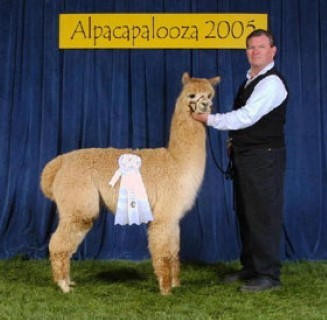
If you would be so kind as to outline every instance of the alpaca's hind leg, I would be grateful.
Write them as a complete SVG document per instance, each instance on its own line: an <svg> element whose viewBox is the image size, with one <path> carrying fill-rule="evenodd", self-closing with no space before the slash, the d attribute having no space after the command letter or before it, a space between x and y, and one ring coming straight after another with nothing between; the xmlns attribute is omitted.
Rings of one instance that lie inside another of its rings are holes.
<svg viewBox="0 0 327 320"><path fill-rule="evenodd" d="M78 217L74 218L70 217L69 219L62 219L59 223L57 229L51 238L49 246L50 256L53 278L54 282L66 293L70 291L70 286L75 284L70 280L70 261L71 257L76 251L79 245L84 240L85 236L92 226L92 219L82 219Z"/></svg>
<svg viewBox="0 0 327 320"><path fill-rule="evenodd" d="M169 223L169 224L158 221L153 221L150 226L148 231L149 241L149 248L151 253L154 270L158 280L161 294L166 295L170 294L172 286L173 287L179 286L179 272L180 268L179 261L179 226L174 224Z"/></svg>

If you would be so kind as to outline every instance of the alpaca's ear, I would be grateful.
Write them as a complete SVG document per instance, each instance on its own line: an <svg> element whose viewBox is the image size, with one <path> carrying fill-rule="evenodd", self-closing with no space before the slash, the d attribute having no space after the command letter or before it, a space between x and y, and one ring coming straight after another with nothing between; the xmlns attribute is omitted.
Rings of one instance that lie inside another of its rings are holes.
<svg viewBox="0 0 327 320"><path fill-rule="evenodd" d="M185 72L182 77L182 84L185 85L188 83L189 83L190 79L190 77L188 73L189 72Z"/></svg>
<svg viewBox="0 0 327 320"><path fill-rule="evenodd" d="M221 82L221 77L217 76L218 77L214 77L207 80L210 82L210 84L214 86Z"/></svg>

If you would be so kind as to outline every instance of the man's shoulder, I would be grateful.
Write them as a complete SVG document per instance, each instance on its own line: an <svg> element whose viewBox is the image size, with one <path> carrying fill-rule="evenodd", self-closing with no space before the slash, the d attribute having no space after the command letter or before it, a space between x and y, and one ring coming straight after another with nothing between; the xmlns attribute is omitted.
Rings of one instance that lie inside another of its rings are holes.
<svg viewBox="0 0 327 320"><path fill-rule="evenodd" d="M281 81L287 88L287 83L284 76L283 75L278 69L274 66L264 74L262 76L260 80L273 81Z"/></svg>

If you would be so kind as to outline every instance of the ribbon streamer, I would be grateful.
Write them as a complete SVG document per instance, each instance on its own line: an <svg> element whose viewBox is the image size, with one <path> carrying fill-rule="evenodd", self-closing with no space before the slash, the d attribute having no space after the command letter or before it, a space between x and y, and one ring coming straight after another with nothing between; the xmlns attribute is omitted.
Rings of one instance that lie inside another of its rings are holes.
<svg viewBox="0 0 327 320"><path fill-rule="evenodd" d="M141 160L139 156L132 154L122 154L119 159L119 168L108 183L112 188L118 181L121 177L117 207L114 224L127 225L147 223L153 220L153 217L144 185L140 174Z"/></svg>

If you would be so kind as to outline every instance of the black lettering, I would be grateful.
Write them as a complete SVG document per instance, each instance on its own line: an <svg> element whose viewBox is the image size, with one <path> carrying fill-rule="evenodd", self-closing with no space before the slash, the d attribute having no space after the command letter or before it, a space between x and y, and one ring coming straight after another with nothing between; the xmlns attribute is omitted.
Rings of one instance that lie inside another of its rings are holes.
<svg viewBox="0 0 327 320"><path fill-rule="evenodd" d="M106 25L105 24L104 29L103 37L109 41L111 41L111 31L110 26Z"/></svg>
<svg viewBox="0 0 327 320"><path fill-rule="evenodd" d="M192 27L192 31L190 35L191 40L192 39L196 39L198 42L199 38L199 34L198 29L196 25L193 25Z"/></svg>
<svg viewBox="0 0 327 320"><path fill-rule="evenodd" d="M147 25L143 25L142 27L142 31L141 38L146 39L148 42L150 39L150 31L148 26Z"/></svg>
<svg viewBox="0 0 327 320"><path fill-rule="evenodd" d="M134 26L133 24L132 31L132 43L134 47L135 43L135 38L136 40L139 36L141 32L141 28L137 26Z"/></svg>
<svg viewBox="0 0 327 320"><path fill-rule="evenodd" d="M101 37L102 37L103 33L103 28L100 26L94 25L93 30L94 46L96 46L97 39Z"/></svg>
<svg viewBox="0 0 327 320"><path fill-rule="evenodd" d="M208 26L211 28L207 34L206 34L205 38L216 38L215 34L213 34L214 32L215 26L215 22L211 20L207 21L206 20L205 24L208 24L212 26Z"/></svg>
<svg viewBox="0 0 327 320"><path fill-rule="evenodd" d="M244 33L244 26L242 22L240 21L237 21L233 22L231 30L232 37L238 39L242 37ZM237 27L239 27L239 30L237 30ZM238 34L236 34L236 31L238 31Z"/></svg>
<svg viewBox="0 0 327 320"><path fill-rule="evenodd" d="M161 39L164 38L166 38L167 37L169 32L168 33L168 28L163 26L159 28L158 28L156 32L156 36ZM160 33L162 30L163 32L163 33L161 36Z"/></svg>
<svg viewBox="0 0 327 320"><path fill-rule="evenodd" d="M248 22L246 26L246 28L251 28L252 30L256 29L256 26L254 24L255 20L253 19L249 21Z"/></svg>
<svg viewBox="0 0 327 320"><path fill-rule="evenodd" d="M123 30L121 38L126 39L128 42L130 39L130 31L128 27L128 25L124 25L123 28Z"/></svg>
<svg viewBox="0 0 327 320"><path fill-rule="evenodd" d="M116 31L122 29L122 27L120 26L116 26L118 27L113 28L112 35L113 33L113 38L119 38L117 39L122 38L122 37L117 34L116 35Z"/></svg>
<svg viewBox="0 0 327 320"><path fill-rule="evenodd" d="M181 33L179 28L176 26L174 27L172 27L169 31L169 36L171 39L175 39L180 37ZM174 34L175 32L175 36Z"/></svg>
<svg viewBox="0 0 327 320"><path fill-rule="evenodd" d="M87 38L82 22L82 21L79 20L76 27L73 32L70 38L71 40L75 38L75 35L80 34L83 36L81 37Z"/></svg>
<svg viewBox="0 0 327 320"><path fill-rule="evenodd" d="M228 21L220 21L217 26L217 33L218 37L223 39L227 38L230 34L230 25Z"/></svg>
<svg viewBox="0 0 327 320"><path fill-rule="evenodd" d="M190 27L188 26L183 26L181 27L183 31L181 37L183 39L189 39L189 36L187 35L188 33L188 31Z"/></svg>

